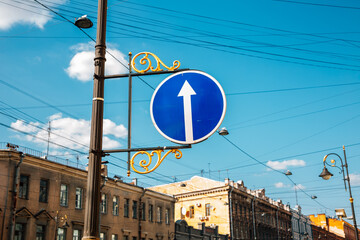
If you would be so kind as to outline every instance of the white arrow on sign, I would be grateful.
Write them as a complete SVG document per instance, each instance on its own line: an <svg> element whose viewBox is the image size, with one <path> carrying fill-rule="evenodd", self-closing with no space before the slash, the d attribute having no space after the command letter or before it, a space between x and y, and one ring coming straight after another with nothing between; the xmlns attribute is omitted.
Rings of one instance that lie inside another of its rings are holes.
<svg viewBox="0 0 360 240"><path fill-rule="evenodd" d="M181 89L178 95L178 97L183 97L184 113L185 133L186 142L192 142L193 140L193 133L192 114L191 95L196 95L196 93L190 85L187 80L186 80Z"/></svg>

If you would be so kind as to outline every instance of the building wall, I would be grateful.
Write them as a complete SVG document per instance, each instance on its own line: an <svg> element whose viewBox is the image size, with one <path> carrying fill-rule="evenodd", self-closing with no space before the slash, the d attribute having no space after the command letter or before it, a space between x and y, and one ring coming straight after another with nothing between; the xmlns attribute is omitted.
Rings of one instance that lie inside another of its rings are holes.
<svg viewBox="0 0 360 240"><path fill-rule="evenodd" d="M320 227L326 231L335 234L343 239L343 238L347 239L352 240L356 239L355 230L354 226L347 222L343 220L336 219L327 217L325 214L318 214L317 216L313 215L309 216L311 221L313 225ZM316 239L315 236L314 239Z"/></svg>
<svg viewBox="0 0 360 240"><path fill-rule="evenodd" d="M315 226L317 225L312 225L312 227L313 239L326 240L343 240L348 238L344 238L333 233L328 231L325 227Z"/></svg>
<svg viewBox="0 0 360 240"><path fill-rule="evenodd" d="M191 180L179 183L174 183L152 187L149 189L167 194L174 195L177 200L175 206L175 220L186 220L189 225L196 229L200 228L203 221L208 227L213 226L218 226L220 234L230 234L229 217L229 210L228 187L223 183L200 177L193 177ZM206 216L206 204L210 204L210 216ZM190 207L194 208L194 214L190 214L191 210Z"/></svg>
<svg viewBox="0 0 360 240"><path fill-rule="evenodd" d="M297 206L297 208L291 210L292 216L292 225L293 239L298 240L311 240L313 239L312 228L310 219L306 216L302 215L300 206Z"/></svg>
<svg viewBox="0 0 360 240"><path fill-rule="evenodd" d="M219 233L230 235L232 239L255 239L272 239L287 239L291 238L291 215L289 211L281 202L277 202L266 197L264 190L258 191L251 191L244 187L242 182L235 183L227 179L224 183L201 177L196 176L187 181L153 187L150 189L169 194L173 194L177 201L175 205L175 220L183 219L187 221L190 227L199 228L203 222L207 226L218 227ZM206 216L206 206L208 203L210 207L209 216Z"/></svg>
<svg viewBox="0 0 360 240"><path fill-rule="evenodd" d="M205 226L205 223L202 223L201 228L202 229L195 229L191 226L188 226L187 222L184 220L177 220L175 224L175 239L178 240L228 240L228 235L223 235L218 233L218 228L210 228Z"/></svg>
<svg viewBox="0 0 360 240"><path fill-rule="evenodd" d="M62 227L65 222L70 226L66 228L66 239L72 239L74 230L78 230L82 233L83 227L84 211L86 191L87 172L76 168L70 167L43 159L29 156L25 156L23 162L20 166L20 174L23 176L28 176L29 181L28 188L28 198L17 198L16 217L16 222L25 224L25 233L26 239L35 239L37 225L42 225L46 226L45 234L47 239L54 239L56 234L55 230L57 226ZM101 213L101 222L100 231L105 234L105 239L111 239L111 234L117 234L118 239L123 239L123 236L128 236L128 240L133 240L141 238L152 240L169 238L169 235L174 232L174 209L175 199L170 196L111 179L107 179L106 183L103 177L104 186L100 192L106 195L107 201L106 208L106 213ZM0 150L0 205L1 211L0 215L1 239L8 239L11 220L12 193L15 167L19 162L20 154L15 151ZM46 203L39 202L40 182L41 179L48 181L48 198ZM60 188L61 184L65 184L68 189L68 202L67 206L60 206ZM81 207L78 209L75 208L76 187L83 189ZM117 216L113 214L113 197L118 196L119 201L118 205L119 211ZM140 202L145 202L145 221L141 221L140 208ZM125 199L129 199L129 217L124 217ZM149 206L153 205L153 220L149 221ZM133 218L133 201L136 201L137 211L136 218ZM161 222L157 222L157 208L161 209ZM165 213L168 209L169 215L169 224L165 223Z"/></svg>

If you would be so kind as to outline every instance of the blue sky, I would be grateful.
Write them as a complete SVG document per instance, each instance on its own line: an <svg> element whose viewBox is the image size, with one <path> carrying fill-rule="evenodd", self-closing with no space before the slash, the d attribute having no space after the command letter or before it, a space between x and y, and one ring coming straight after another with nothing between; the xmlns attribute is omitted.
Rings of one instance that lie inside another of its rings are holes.
<svg viewBox="0 0 360 240"><path fill-rule="evenodd" d="M360 65L359 16L360 2L351 0L343 1L301 1L305 4L288 1L264 0L225 1L220 4L216 1L141 1L137 0L121 1L109 0L108 8L107 49L117 60L107 55L107 74L125 73L126 69L119 62L127 64L128 52L136 53L146 51L154 53L167 65L178 59L182 67L204 71L218 80L227 95L227 111L222 127L227 127L230 133L226 139L216 134L205 141L183 151L183 157L179 160L169 156L156 171L148 176L133 174L144 187L187 179L196 174L222 181L228 177L234 181L243 180L246 186L252 189L266 188L266 194L275 199L280 199L294 207L296 200L293 181L306 193L298 191L298 202L306 214L325 212L334 216L334 208L343 208L351 215L350 207L340 174L333 168L334 177L327 183L318 177L322 169L322 159L327 153L334 152L342 155L342 145L346 146L357 215L360 215L360 164L357 160L360 155L359 119ZM33 1L16 1L2 0L0 10L0 39L2 46L0 71L0 124L1 142L9 142L46 152L48 135L47 124L51 119L50 154L76 162L76 154L84 165L87 151L91 110L94 45L88 37L73 25ZM147 84L135 77L133 85L133 147L175 145L158 134L152 123L149 111L150 100L154 90L166 75L142 77ZM125 148L127 129L127 79L105 81L104 149ZM70 21L86 13L96 24L97 1L42 0L41 2ZM127 154L114 154L116 158L108 157L110 175L126 175L124 160ZM281 172L292 170L291 182L281 173L268 169L265 164ZM85 32L96 39L96 26ZM317 201L311 200L310 195L317 195Z"/></svg>

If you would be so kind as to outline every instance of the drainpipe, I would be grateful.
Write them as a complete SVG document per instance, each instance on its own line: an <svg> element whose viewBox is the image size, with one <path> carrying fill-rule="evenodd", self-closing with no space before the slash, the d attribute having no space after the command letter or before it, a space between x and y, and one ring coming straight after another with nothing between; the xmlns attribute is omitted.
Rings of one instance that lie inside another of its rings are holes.
<svg viewBox="0 0 360 240"><path fill-rule="evenodd" d="M0 233L1 235L1 240L3 240L4 230L5 220L7 208L8 197L6 193L5 201L5 204L3 214L2 224ZM7 194L9 191L10 175L11 167L10 169L11 161L11 155L9 152L9 160L8 158L9 163L8 174L8 179L7 183L6 192Z"/></svg>
<svg viewBox="0 0 360 240"><path fill-rule="evenodd" d="M9 237L10 240L14 239L15 229L16 206L17 204L18 190L20 179L20 166L23 161L23 158L24 156L22 152L20 152L20 161L15 166L15 171L14 175L12 197L13 197L12 204L11 220L10 224Z"/></svg>
<svg viewBox="0 0 360 240"><path fill-rule="evenodd" d="M231 240L235 239L234 238L233 233L233 221L232 206L232 195L233 187L231 186L229 186L231 190L229 192L229 206L230 222L230 228Z"/></svg>
<svg viewBox="0 0 360 240"><path fill-rule="evenodd" d="M143 191L139 199L139 212L138 217L139 215L138 224L138 240L141 240L142 228L141 220L142 216L142 198L144 197L146 190L147 189L143 188L142 187Z"/></svg>
<svg viewBox="0 0 360 240"><path fill-rule="evenodd" d="M256 196L254 196L252 203L252 213L253 223L253 227L254 239L258 239L256 237L256 229L255 214L255 202Z"/></svg>
<svg viewBox="0 0 360 240"><path fill-rule="evenodd" d="M277 234L277 239L279 240L280 239L279 226L279 206L277 206L276 216L276 220Z"/></svg>

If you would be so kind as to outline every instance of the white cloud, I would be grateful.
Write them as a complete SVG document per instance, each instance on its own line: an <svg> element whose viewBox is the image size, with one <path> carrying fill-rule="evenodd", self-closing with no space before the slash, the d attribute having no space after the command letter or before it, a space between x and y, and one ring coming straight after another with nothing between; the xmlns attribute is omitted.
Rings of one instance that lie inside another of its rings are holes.
<svg viewBox="0 0 360 240"><path fill-rule="evenodd" d="M276 188L288 188L291 186L287 184L284 184L283 182L279 182L274 184Z"/></svg>
<svg viewBox="0 0 360 240"><path fill-rule="evenodd" d="M20 4L11 0L3 0L0 9L0 30L6 30L12 27L17 24L26 24L33 25L43 30L45 24L52 18L50 15L49 11L34 2L27 1L26 4ZM64 4L67 0L53 0L52 3L56 5L60 4ZM36 7L29 6L30 4Z"/></svg>
<svg viewBox="0 0 360 240"><path fill-rule="evenodd" d="M360 174L349 174L351 186L360 186Z"/></svg>
<svg viewBox="0 0 360 240"><path fill-rule="evenodd" d="M81 81L90 81L93 79L94 69L94 59L95 55L94 48L94 43L89 43L85 44L81 43L70 48L76 52L70 62L69 67L65 70L70 77L77 79ZM118 59L122 63L120 63L107 53L106 56L106 62L105 71L107 75L126 73L129 71L124 67L129 65L126 59L125 60L125 55L118 50L113 48L107 48L108 51Z"/></svg>
<svg viewBox="0 0 360 240"><path fill-rule="evenodd" d="M293 160L277 161L268 161L266 165L276 170L285 170L289 168L287 167L299 167L306 166L306 162L304 160L300 160L294 159Z"/></svg>
<svg viewBox="0 0 360 240"><path fill-rule="evenodd" d="M61 114L55 114L49 117L51 121L51 128L50 141L74 149L82 150L87 149L90 141L90 121L82 119L76 119L65 117L64 119ZM23 122L23 121L18 120L15 122L11 123L11 127L33 135L35 136L27 136L25 140L37 143L44 146L48 143L46 141L48 138L48 134L47 127L38 128L34 126L41 126L41 124L37 122L29 124ZM103 148L105 149L121 147L121 143L109 137L112 136L119 138L125 138L127 135L127 129L122 124L118 125L110 120L104 118L104 125ZM61 147L53 144L51 146L52 149L61 149ZM43 139L45 140L40 140L39 138Z"/></svg>

